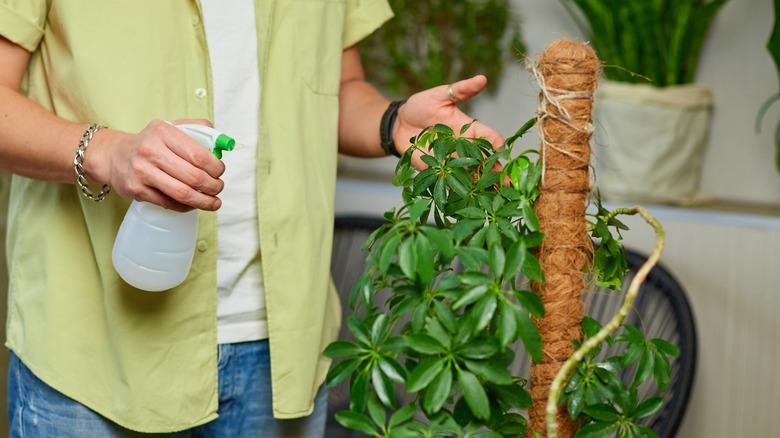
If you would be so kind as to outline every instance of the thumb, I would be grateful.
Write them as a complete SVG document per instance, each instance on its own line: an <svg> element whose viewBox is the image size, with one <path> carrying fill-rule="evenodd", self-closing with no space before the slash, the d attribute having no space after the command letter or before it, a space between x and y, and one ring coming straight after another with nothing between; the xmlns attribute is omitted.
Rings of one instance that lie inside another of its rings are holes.
<svg viewBox="0 0 780 438"><path fill-rule="evenodd" d="M457 101L470 99L483 91L487 84L487 78L483 75L478 75L471 78L459 81L452 84L447 88L448 92L448 99Z"/></svg>

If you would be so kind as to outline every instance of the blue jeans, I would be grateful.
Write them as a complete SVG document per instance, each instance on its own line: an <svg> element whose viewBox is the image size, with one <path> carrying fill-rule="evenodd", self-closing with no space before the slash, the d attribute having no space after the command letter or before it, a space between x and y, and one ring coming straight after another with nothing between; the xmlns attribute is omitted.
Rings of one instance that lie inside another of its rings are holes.
<svg viewBox="0 0 780 438"><path fill-rule="evenodd" d="M323 437L327 412L327 390L324 385L316 395L314 412L308 417L289 420L273 419L270 376L270 356L268 342L264 341L219 345L219 398L218 419L192 429L175 433L147 434L131 431L116 424L53 389L39 379L12 353L10 362L8 380L8 405L11 437L58 438L143 438L160 437L183 438L210 438L257 437L280 438Z"/></svg>

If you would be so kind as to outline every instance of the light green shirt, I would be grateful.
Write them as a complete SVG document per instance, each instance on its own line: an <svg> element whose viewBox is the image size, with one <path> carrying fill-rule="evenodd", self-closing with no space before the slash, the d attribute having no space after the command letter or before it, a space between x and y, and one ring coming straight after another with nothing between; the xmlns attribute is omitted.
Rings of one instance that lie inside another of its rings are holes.
<svg viewBox="0 0 780 438"><path fill-rule="evenodd" d="M216 214L201 212L196 256L188 279L178 288L160 293L141 292L126 285L113 270L111 248L129 201L112 193L102 204L85 200L75 185L49 183L13 176L9 209L8 250L10 284L7 345L47 384L123 426L143 432L164 432L189 428L215 419L217 411L216 287ZM329 275L337 154L338 93L342 50L368 35L392 15L386 0L256 0L259 58L262 88L257 170L259 227L271 349L274 415L282 419L310 414L313 398L330 364L320 353L337 334L341 310ZM197 1L121 0L0 0L0 34L33 52L23 87L30 97L58 115L73 121L98 123L129 132L139 132L151 119L212 118L211 75L200 9Z"/></svg>

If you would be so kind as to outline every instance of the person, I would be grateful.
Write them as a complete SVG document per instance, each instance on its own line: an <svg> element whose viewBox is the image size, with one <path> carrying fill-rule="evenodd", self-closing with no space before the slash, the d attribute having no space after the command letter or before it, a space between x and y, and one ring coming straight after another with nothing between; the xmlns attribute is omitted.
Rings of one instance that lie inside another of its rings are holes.
<svg viewBox="0 0 780 438"><path fill-rule="evenodd" d="M365 81L357 43L393 16L386 0L213 0L162 2L127 0L0 0L0 168L12 174L8 227L9 299L7 345L12 353L8 395L11 435L40 437L211 436L322 436L326 393L322 383L331 362L320 353L337 334L341 311L329 274L338 152L366 158L406 151L410 138L435 122L458 127L472 121L455 103L479 94L486 84L484 75L438 86L393 103ZM189 276L181 286L159 293L139 291L120 280L111 263L113 239L131 200L150 202L175 211L200 210L196 253ZM238 146L221 161L171 124L209 124L237 139ZM485 137L497 146L504 141L495 130L476 122L466 135Z"/></svg>

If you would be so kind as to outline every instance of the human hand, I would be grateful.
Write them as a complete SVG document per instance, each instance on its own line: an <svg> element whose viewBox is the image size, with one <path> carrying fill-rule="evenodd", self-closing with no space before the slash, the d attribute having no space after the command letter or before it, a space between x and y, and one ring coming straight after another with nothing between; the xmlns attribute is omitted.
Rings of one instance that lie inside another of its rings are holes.
<svg viewBox="0 0 780 438"><path fill-rule="evenodd" d="M478 75L469 79L459 81L449 85L441 85L412 95L405 104L400 107L394 128L393 138L399 153L403 154L411 145L409 140L417 135L424 129L437 123L447 125L458 133L462 126L472 122L473 118L462 112L456 104L458 101L470 99L483 91L487 84L487 78L483 75ZM496 148L504 144L504 138L495 130L477 121L473 123L463 135L475 138L483 137L487 140ZM419 169L426 167L419 157L422 152L415 152L412 158L412 164Z"/></svg>
<svg viewBox="0 0 780 438"><path fill-rule="evenodd" d="M221 201L216 195L222 191L224 184L219 178L224 172L226 166L207 149L171 124L160 120L153 120L137 135L107 129L103 138L95 136L96 145L90 148L88 158L85 163L95 163L87 171L98 181L105 181L121 196L151 203L176 211L184 212L195 208L215 212L221 205ZM173 124L193 123L211 126L209 120L197 119L176 119Z"/></svg>

